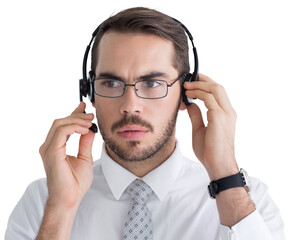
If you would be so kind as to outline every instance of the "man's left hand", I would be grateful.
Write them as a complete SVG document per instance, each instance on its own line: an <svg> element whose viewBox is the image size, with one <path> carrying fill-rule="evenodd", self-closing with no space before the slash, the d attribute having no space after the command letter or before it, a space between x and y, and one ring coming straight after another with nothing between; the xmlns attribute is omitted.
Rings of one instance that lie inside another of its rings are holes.
<svg viewBox="0 0 290 240"><path fill-rule="evenodd" d="M195 82L188 82L184 83L186 94L189 98L196 98L202 100L208 110L207 113L207 118L208 124L205 126L200 109L194 102L190 106L186 107L192 123L192 144L194 152L197 157L205 167L211 180L215 180L238 173L239 171L235 156L234 143L236 119L236 113L232 106L224 88L205 75L199 74L199 81Z"/></svg>

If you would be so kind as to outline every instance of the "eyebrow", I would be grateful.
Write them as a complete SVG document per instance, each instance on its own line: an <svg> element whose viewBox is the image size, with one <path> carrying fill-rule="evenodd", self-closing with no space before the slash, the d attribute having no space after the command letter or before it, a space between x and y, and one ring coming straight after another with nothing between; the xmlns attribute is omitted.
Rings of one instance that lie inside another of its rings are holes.
<svg viewBox="0 0 290 240"><path fill-rule="evenodd" d="M120 77L110 72L103 72L102 74L101 72L97 78L108 78L122 81L124 80Z"/></svg>
<svg viewBox="0 0 290 240"><path fill-rule="evenodd" d="M153 71L155 72L148 73L150 74L143 75L137 78L137 80L145 80L152 79L157 77L161 77L165 79L169 79L169 78L168 74L161 72ZM122 77L118 76L111 72L101 72L98 77L99 78L109 78L117 80L124 81L124 79Z"/></svg>
<svg viewBox="0 0 290 240"><path fill-rule="evenodd" d="M138 79L143 80L150 79L158 77L161 77L167 79L170 77L165 73L161 72L152 72L150 73L139 77Z"/></svg>

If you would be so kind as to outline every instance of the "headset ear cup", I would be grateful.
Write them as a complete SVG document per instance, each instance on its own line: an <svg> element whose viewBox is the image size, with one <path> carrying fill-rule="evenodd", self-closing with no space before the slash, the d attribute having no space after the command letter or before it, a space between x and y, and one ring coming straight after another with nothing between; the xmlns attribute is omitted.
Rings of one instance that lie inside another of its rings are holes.
<svg viewBox="0 0 290 240"><path fill-rule="evenodd" d="M92 104L93 102L94 104L94 81L91 81L90 84L90 94L89 98Z"/></svg>
<svg viewBox="0 0 290 240"><path fill-rule="evenodd" d="M182 95L183 101L187 107L188 106L191 104L188 98L185 93L186 89L185 91L184 85L183 87L184 82L191 82L192 80L193 75L190 73L188 73L184 78L184 80L182 86Z"/></svg>
<svg viewBox="0 0 290 240"><path fill-rule="evenodd" d="M86 80L82 79L80 79L79 82L79 94L81 103L83 101L83 97L86 97L88 92Z"/></svg>
<svg viewBox="0 0 290 240"><path fill-rule="evenodd" d="M88 97L91 102L94 103L94 75L93 71L90 71L88 77L87 76L88 80Z"/></svg>

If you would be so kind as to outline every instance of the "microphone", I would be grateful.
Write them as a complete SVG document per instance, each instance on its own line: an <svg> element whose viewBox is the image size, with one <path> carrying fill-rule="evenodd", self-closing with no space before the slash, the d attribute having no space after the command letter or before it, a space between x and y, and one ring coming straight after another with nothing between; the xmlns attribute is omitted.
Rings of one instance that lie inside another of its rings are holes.
<svg viewBox="0 0 290 240"><path fill-rule="evenodd" d="M93 125L89 128L92 132L97 133L98 133L98 128L96 124L94 123L91 124ZM87 114L86 113L85 110L83 113Z"/></svg>
<svg viewBox="0 0 290 240"><path fill-rule="evenodd" d="M96 124L94 122L90 128L89 128L92 132L97 133L98 133L98 128Z"/></svg>

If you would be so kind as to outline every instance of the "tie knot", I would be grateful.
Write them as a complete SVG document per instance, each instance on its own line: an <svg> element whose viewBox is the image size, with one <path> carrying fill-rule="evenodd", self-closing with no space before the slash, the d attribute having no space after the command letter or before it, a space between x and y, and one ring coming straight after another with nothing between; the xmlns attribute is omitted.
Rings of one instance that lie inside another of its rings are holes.
<svg viewBox="0 0 290 240"><path fill-rule="evenodd" d="M136 203L145 205L148 200L153 193L153 191L150 187L150 186L146 184L146 183L139 179L136 179L127 187L126 192L129 193L133 200L134 204Z"/></svg>

